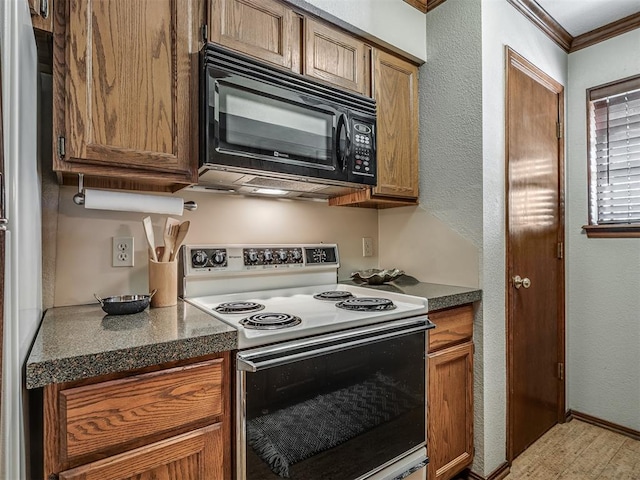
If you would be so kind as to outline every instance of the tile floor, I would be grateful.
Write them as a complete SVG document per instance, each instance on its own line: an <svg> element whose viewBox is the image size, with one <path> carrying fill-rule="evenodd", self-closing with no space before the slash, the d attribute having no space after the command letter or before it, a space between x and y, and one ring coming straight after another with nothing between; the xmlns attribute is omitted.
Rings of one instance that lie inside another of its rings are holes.
<svg viewBox="0 0 640 480"><path fill-rule="evenodd" d="M557 425L514 460L510 473L504 480L640 480L640 441L577 420L573 420L568 423Z"/></svg>

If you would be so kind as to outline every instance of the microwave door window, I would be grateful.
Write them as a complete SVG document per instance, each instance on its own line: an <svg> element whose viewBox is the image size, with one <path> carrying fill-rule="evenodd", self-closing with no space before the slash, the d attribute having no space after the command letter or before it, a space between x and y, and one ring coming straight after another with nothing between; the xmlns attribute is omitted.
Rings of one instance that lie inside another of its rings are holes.
<svg viewBox="0 0 640 480"><path fill-rule="evenodd" d="M321 110L308 106L268 97L252 91L239 88L218 82L218 115L220 148L260 155L272 161L295 164L320 169L335 170L332 149L335 116L333 112Z"/></svg>

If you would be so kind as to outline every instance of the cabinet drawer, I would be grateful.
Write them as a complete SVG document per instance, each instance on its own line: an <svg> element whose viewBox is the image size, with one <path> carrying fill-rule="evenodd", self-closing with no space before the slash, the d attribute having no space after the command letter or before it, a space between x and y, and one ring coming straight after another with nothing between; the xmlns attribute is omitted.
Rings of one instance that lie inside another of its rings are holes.
<svg viewBox="0 0 640 480"><path fill-rule="evenodd" d="M471 339L473 334L473 306L470 304L464 306L446 310L433 312L429 313L430 320L436 325L435 329L430 330L429 335L429 352L431 352L467 341Z"/></svg>
<svg viewBox="0 0 640 480"><path fill-rule="evenodd" d="M201 425L219 418L224 412L222 389L224 380L223 359L217 359L206 362L90 385L67 389L59 391L60 429L60 457L67 461L90 454L104 452L116 447L123 449L130 443L146 438L155 438L180 427Z"/></svg>

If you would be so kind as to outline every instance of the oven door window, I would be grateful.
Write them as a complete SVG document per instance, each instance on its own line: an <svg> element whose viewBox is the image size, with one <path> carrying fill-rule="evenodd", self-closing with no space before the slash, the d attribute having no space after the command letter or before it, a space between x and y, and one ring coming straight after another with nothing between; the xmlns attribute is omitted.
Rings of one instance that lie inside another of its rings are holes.
<svg viewBox="0 0 640 480"><path fill-rule="evenodd" d="M336 120L334 112L301 103L297 103L265 95L255 91L218 81L217 85L216 120L218 122L219 148L234 151L242 151L253 154L261 155L263 159L326 170L335 170L333 133Z"/></svg>
<svg viewBox="0 0 640 480"><path fill-rule="evenodd" d="M248 480L264 480L284 478L304 480L354 480L372 471L425 443L425 333L421 332L399 337L251 373L246 373L246 471Z"/></svg>

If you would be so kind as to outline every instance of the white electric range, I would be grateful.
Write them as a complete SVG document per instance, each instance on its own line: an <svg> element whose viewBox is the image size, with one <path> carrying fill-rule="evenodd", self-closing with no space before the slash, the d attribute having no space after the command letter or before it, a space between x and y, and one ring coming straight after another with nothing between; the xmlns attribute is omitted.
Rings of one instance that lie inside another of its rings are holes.
<svg viewBox="0 0 640 480"><path fill-rule="evenodd" d="M336 244L311 245L190 245L183 247L180 259L180 291L184 300L238 330L238 351L236 355L236 477L240 480L266 480L282 478L313 480L391 480L416 470L411 478L426 478L426 387L425 383L426 331L433 326L427 317L427 299L397 293L337 283L339 256ZM379 452L362 455L372 441L381 445ZM318 416L328 416L318 423Z"/></svg>

